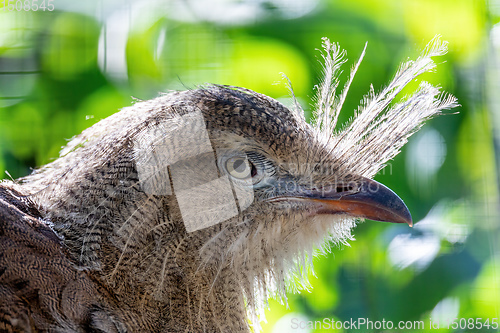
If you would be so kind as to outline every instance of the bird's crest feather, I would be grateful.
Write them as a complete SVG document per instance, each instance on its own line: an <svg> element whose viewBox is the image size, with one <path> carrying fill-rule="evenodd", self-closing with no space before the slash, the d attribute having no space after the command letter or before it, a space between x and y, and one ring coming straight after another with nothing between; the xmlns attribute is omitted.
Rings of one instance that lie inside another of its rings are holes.
<svg viewBox="0 0 500 333"><path fill-rule="evenodd" d="M323 38L323 51L324 66L322 83L316 87L316 101L313 125L320 138L332 143L332 153L340 159L350 164L345 166L350 171L355 167L358 174L371 177L383 167L385 163L399 153L400 148L406 143L408 137L421 127L422 122L446 109L452 108L458 105L454 96L440 93L439 88L433 86L426 82L422 82L418 90L411 95L405 97L397 103L393 103L396 97L404 87L421 74L433 70L436 65L431 57L443 55L447 52L447 43L442 41L437 35L427 46L419 57L414 61L408 61L402 64L389 84L377 94L372 85L369 92L363 99L362 103L355 113L354 119L342 129L338 129L337 122L349 88L365 54L366 44L358 61L351 71L350 76L340 94L335 94L339 84L340 67L346 62L345 51L341 50L337 44L330 42L327 38Z"/></svg>

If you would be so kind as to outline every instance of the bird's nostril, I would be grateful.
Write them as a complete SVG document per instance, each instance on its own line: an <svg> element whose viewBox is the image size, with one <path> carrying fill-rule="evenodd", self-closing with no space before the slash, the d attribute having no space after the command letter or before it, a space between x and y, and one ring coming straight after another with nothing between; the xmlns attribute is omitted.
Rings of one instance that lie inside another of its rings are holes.
<svg viewBox="0 0 500 333"><path fill-rule="evenodd" d="M342 192L346 192L351 191L353 190L353 186L349 185L341 185L336 187L336 191L337 193Z"/></svg>

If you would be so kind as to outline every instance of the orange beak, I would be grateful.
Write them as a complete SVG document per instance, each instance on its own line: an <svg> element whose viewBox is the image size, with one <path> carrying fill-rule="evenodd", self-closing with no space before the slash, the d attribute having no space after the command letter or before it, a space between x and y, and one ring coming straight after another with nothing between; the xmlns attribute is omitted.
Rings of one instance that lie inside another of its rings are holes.
<svg viewBox="0 0 500 333"><path fill-rule="evenodd" d="M406 223L411 227L413 224L411 215L407 207L400 197L387 187L380 183L370 179L362 177L357 181L352 184L356 185L348 188L335 186L324 188L302 190L298 195L294 194L289 197L283 196L268 200L273 201L296 200L310 202L315 207L314 214L345 214L354 217L366 218L377 221L400 223Z"/></svg>

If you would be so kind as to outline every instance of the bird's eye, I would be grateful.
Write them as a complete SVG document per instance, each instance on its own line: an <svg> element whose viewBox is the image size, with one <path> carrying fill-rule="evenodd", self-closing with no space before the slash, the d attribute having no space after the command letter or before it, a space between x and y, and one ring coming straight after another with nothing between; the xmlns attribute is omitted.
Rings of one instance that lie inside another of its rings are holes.
<svg viewBox="0 0 500 333"><path fill-rule="evenodd" d="M255 176L257 172L255 167L249 160L244 157L238 156L229 158L226 162L226 169L229 174L235 178L240 179L246 179Z"/></svg>

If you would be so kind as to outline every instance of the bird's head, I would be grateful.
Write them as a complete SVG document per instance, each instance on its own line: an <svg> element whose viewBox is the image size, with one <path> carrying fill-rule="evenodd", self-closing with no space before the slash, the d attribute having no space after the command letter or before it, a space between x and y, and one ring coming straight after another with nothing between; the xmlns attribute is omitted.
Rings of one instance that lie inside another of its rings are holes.
<svg viewBox="0 0 500 333"><path fill-rule="evenodd" d="M335 136L328 136L325 141L322 134L295 113L273 99L242 88L209 86L203 89L185 92L175 98L185 104L174 108L182 111L166 122L150 127L137 136L134 147L136 165L142 190L151 195L170 195L175 198L178 214L175 220L181 223L178 229L183 229L201 245L202 259L220 261L220 257L213 254L222 253L233 262L242 255L241 266L253 260L268 261L266 268L277 258L293 261L297 253L322 244L326 237L336 242L342 242L349 238L354 219L365 218L381 221L412 224L410 213L401 199L387 187L367 177L365 167L374 168L370 151L362 157L337 156L335 149L339 141ZM361 165L350 165L352 159L364 160Z"/></svg>
<svg viewBox="0 0 500 333"><path fill-rule="evenodd" d="M392 102L404 86L420 74L435 67L431 57L445 53L446 45L435 39L419 59L403 64L390 84L378 93L371 90L355 114L354 119L339 130L336 123L349 86L361 60L354 67L349 80L340 94L335 93L338 83L336 76L343 54L334 43L324 40L325 80L318 88L313 124L307 123L298 102L291 109L266 96L241 88L222 86L208 86L201 89L166 94L150 101L140 102L96 124L69 143L59 159L27 178L24 182L38 191L35 197L71 250L83 265L104 270L109 276L132 273L155 287L145 290L156 291L178 283L179 279L189 280L208 292L218 283L238 286L242 290L249 308L258 305L257 295L267 297L271 291L285 296L287 277L299 274L318 247L349 240L357 218L366 218L381 221L412 224L410 213L401 199L387 187L371 179L387 162L397 154L408 138L426 119L456 104L452 96L440 95L438 89L423 82L418 91L398 102Z"/></svg>
<svg viewBox="0 0 500 333"><path fill-rule="evenodd" d="M266 292L271 285L283 296L288 275L299 275L304 263L301 259L312 258L314 249L324 245L325 241L346 242L351 236L350 232L357 218L367 218L375 220L412 224L411 216L403 201L387 187L368 178L366 166L372 170L381 167L373 164L369 149L365 155L344 160L349 154L336 154L340 138L333 136L326 137L302 118L271 98L241 88L209 86L204 89L184 93L183 103L199 101L193 110L178 117L173 128L153 128L142 133L135 147L137 164L143 189L157 195L167 189L175 198L180 211L175 220L183 223L178 227L185 229L190 241L201 245L198 249L201 266L210 268L225 265L234 269L251 304L255 289ZM158 171L168 165L168 176L171 182L158 187ZM363 160L362 164L350 164L352 159ZM158 132L170 134L158 137Z"/></svg>
<svg viewBox="0 0 500 333"><path fill-rule="evenodd" d="M415 94L394 104L393 99L405 85L418 75L435 67L430 57L445 53L445 44L435 40L417 61L404 64L390 85L377 94L370 92L352 121L341 130L335 130L336 122L348 87L359 64L355 66L345 90L339 96L335 95L336 82L334 77L342 54L338 47L325 40L325 81L318 89L314 124L307 123L297 102L291 109L268 97L243 88L219 86L208 86L202 89L165 96L162 104L170 105L175 112L175 119L152 126L135 138L135 158L142 189L151 194L167 194L176 198L176 218L191 244L195 244L199 260L196 264L197 272L203 267L216 272L228 266L238 278L251 306L257 291L266 294L271 285L274 292L285 295L287 277L299 275L317 248L333 243L345 242L351 238L351 230L359 218L413 225L411 215L402 200L387 187L371 179L389 160L395 156L411 134L429 117L455 105L454 97L439 95L439 90L424 82ZM161 173L168 182L158 182Z"/></svg>

